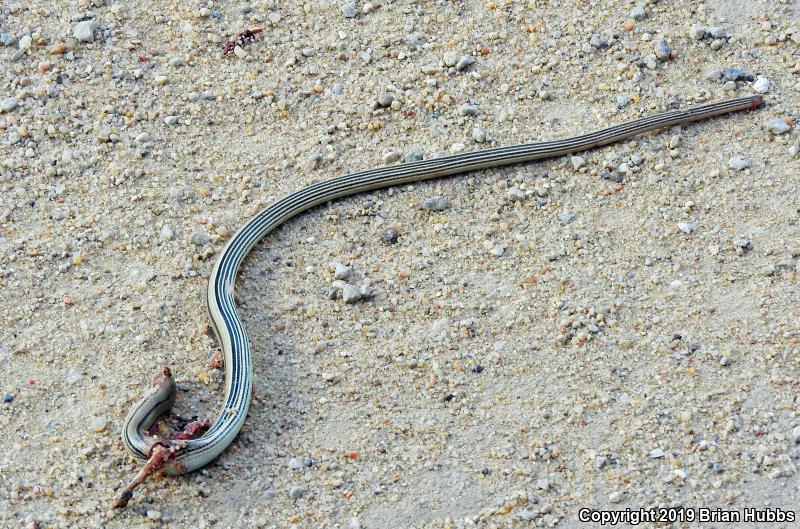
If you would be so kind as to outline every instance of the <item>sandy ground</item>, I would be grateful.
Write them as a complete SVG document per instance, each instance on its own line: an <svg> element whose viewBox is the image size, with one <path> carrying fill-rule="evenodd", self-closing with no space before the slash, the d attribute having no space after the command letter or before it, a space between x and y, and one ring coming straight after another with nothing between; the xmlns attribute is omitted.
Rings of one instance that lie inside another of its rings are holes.
<svg viewBox="0 0 800 529"><path fill-rule="evenodd" d="M600 527L578 521L579 509L706 508L732 510L779 508L800 518L800 162L797 155L800 102L800 25L795 2L685 1L629 2L397 1L349 5L326 2L6 2L0 7L0 142L0 395L0 527L299 527L388 528ZM225 238L257 211L288 192L325 178L397 161L417 149L426 156L569 136L665 110L764 91L765 108L656 134L568 158L382 191L329 204L290 222L258 246L241 271L237 292L255 354L255 399L241 435L215 463L188 476L150 480L122 512L110 508L116 492L139 468L120 442L121 422L162 361L171 364L181 388L175 412L184 418L216 416L223 373L208 366L215 344L208 334L202 289ZM351 267L350 283L371 291L373 297L351 305L330 297L336 262ZM244 28L264 28L257 41L226 57L220 47ZM675 522L640 527L754 527L743 523ZM442 196L450 207L430 212L419 204ZM758 526L800 528L800 520ZM383 236L390 228L401 234L393 245Z"/></svg>

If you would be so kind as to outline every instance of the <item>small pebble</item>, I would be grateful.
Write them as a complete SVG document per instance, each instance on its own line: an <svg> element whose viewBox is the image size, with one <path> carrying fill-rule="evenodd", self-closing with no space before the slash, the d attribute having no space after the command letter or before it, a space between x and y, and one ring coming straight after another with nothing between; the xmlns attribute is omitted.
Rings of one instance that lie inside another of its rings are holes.
<svg viewBox="0 0 800 529"><path fill-rule="evenodd" d="M572 156L570 160L574 170L578 170L587 164L584 158L580 156Z"/></svg>
<svg viewBox="0 0 800 529"><path fill-rule="evenodd" d="M665 452L661 449L659 448L655 448L657 449L652 450L650 454L650 457L654 459L662 458L665 456Z"/></svg>
<svg viewBox="0 0 800 529"><path fill-rule="evenodd" d="M694 24L690 27L689 34L690 38L694 40L702 40L708 33L707 28L704 26Z"/></svg>
<svg viewBox="0 0 800 529"><path fill-rule="evenodd" d="M418 146L414 146L405 153L403 157L403 161L407 163L410 162L419 161L424 159L424 153Z"/></svg>
<svg viewBox="0 0 800 529"><path fill-rule="evenodd" d="M638 4L631 12L631 18L637 21L643 21L646 17L646 12L644 7Z"/></svg>
<svg viewBox="0 0 800 529"><path fill-rule="evenodd" d="M507 195L509 199L513 202L521 201L525 200L526 196L526 192L515 186L513 186L507 191Z"/></svg>
<svg viewBox="0 0 800 529"><path fill-rule="evenodd" d="M357 302L362 299L362 294L360 290L354 286L347 283L342 290L342 297L343 301L347 304L353 304Z"/></svg>
<svg viewBox="0 0 800 529"><path fill-rule="evenodd" d="M298 470L304 467L303 463L300 459L296 458L291 458L288 463L288 467L293 470Z"/></svg>
<svg viewBox="0 0 800 529"><path fill-rule="evenodd" d="M21 50L26 50L30 48L31 47L32 39L30 35L24 35L24 36L20 38L18 44L18 48Z"/></svg>
<svg viewBox="0 0 800 529"><path fill-rule="evenodd" d="M399 238L399 234L397 230L392 228L380 232L381 239L384 243L392 245L397 243Z"/></svg>
<svg viewBox="0 0 800 529"><path fill-rule="evenodd" d="M657 59L662 61L670 58L672 51L666 39L660 39L655 42L654 47L654 52Z"/></svg>
<svg viewBox="0 0 800 529"><path fill-rule="evenodd" d="M725 37L725 34L721 27L715 26L705 28L709 36L714 39L720 39Z"/></svg>
<svg viewBox="0 0 800 529"><path fill-rule="evenodd" d="M735 248L740 248L744 250L750 249L751 247L751 243L748 239L744 238L734 238L732 242Z"/></svg>
<svg viewBox="0 0 800 529"><path fill-rule="evenodd" d="M729 167L737 171L741 171L749 167L750 167L750 162L742 157L731 157L728 163Z"/></svg>
<svg viewBox="0 0 800 529"><path fill-rule="evenodd" d="M151 520L159 520L162 518L162 514L160 511L152 510L148 510L146 513L147 518Z"/></svg>
<svg viewBox="0 0 800 529"><path fill-rule="evenodd" d="M14 395L10 394L4 394L3 401L6 403L11 403L14 399Z"/></svg>
<svg viewBox="0 0 800 529"><path fill-rule="evenodd" d="M483 143L487 141L487 136L485 131L481 128L475 127L472 132L473 141L477 143Z"/></svg>
<svg viewBox="0 0 800 529"><path fill-rule="evenodd" d="M94 40L94 32L97 26L95 20L87 20L77 23L73 31L73 37L80 42L92 43Z"/></svg>
<svg viewBox="0 0 800 529"><path fill-rule="evenodd" d="M389 93L385 93L378 97L378 103L381 107L386 108L392 105L392 104L395 99L393 94Z"/></svg>
<svg viewBox="0 0 800 529"><path fill-rule="evenodd" d="M348 2L341 6L341 11L345 18L355 18L357 15L357 10L356 6L354 2Z"/></svg>
<svg viewBox="0 0 800 529"><path fill-rule="evenodd" d="M340 280L338 279L344 280L350 277L352 272L351 268L340 263L335 263L334 279Z"/></svg>
<svg viewBox="0 0 800 529"><path fill-rule="evenodd" d="M766 125L767 129L774 134L779 135L789 132L791 128L783 119L779 118L775 118L767 120Z"/></svg>
<svg viewBox="0 0 800 529"><path fill-rule="evenodd" d="M401 156L400 152L392 150L383 153L382 160L383 164L391 164L396 162L400 160Z"/></svg>
<svg viewBox="0 0 800 529"><path fill-rule="evenodd" d="M678 222L678 227L680 231L686 234L690 234L693 232L694 228L695 227L691 224L686 222Z"/></svg>
<svg viewBox="0 0 800 529"><path fill-rule="evenodd" d="M605 49L609 47L608 43L597 35L595 33L590 39L589 43L593 48L600 49Z"/></svg>
<svg viewBox="0 0 800 529"><path fill-rule="evenodd" d="M209 241L209 236L203 232L199 231L195 232L191 235L191 241L194 245L198 246L202 246L206 245Z"/></svg>
<svg viewBox="0 0 800 529"><path fill-rule="evenodd" d="M450 51L445 53L443 59L443 63L448 67L452 67L457 65L459 59L459 55L455 52Z"/></svg>
<svg viewBox="0 0 800 529"><path fill-rule="evenodd" d="M559 222L563 225L565 225L569 223L573 220L575 216L573 213L565 211L559 214L558 217Z"/></svg>
<svg viewBox="0 0 800 529"><path fill-rule="evenodd" d="M168 225L164 225L159 232L159 236L160 240L165 241L173 240L176 234L172 227Z"/></svg>
<svg viewBox="0 0 800 529"><path fill-rule="evenodd" d="M99 433L104 431L106 429L108 422L107 418L103 417L96 417L91 424L92 431Z"/></svg>
<svg viewBox="0 0 800 529"><path fill-rule="evenodd" d="M478 108L472 105L468 104L463 104L458 110L460 115L465 116L476 116L478 113Z"/></svg>
<svg viewBox="0 0 800 529"><path fill-rule="evenodd" d="M288 496L293 499L297 499L301 498L306 495L307 491L308 490L301 486L291 486L288 491Z"/></svg>
<svg viewBox="0 0 800 529"><path fill-rule="evenodd" d="M471 65L475 62L474 58L470 56L462 56L459 60L456 65L456 70L460 72L464 71Z"/></svg>
<svg viewBox="0 0 800 529"><path fill-rule="evenodd" d="M439 212L448 209L450 206L449 202L442 196L435 196L433 197L429 197L423 200L422 204L422 208L429 211Z"/></svg>
<svg viewBox="0 0 800 529"><path fill-rule="evenodd" d="M0 101L0 113L6 113L11 112L18 107L18 100L14 97L8 97Z"/></svg>
<svg viewBox="0 0 800 529"><path fill-rule="evenodd" d="M753 81L753 76L750 74L739 69L733 68L723 68L721 71L723 81L738 81L742 80L749 81Z"/></svg>
<svg viewBox="0 0 800 529"><path fill-rule="evenodd" d="M767 93L769 91L771 84L770 80L764 76L759 76L753 85L753 89L756 93L763 94Z"/></svg>

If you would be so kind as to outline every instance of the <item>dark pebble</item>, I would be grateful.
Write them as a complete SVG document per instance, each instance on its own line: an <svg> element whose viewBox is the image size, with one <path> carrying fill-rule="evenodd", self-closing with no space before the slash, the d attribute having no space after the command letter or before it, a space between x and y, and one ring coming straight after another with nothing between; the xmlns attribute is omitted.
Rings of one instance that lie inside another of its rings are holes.
<svg viewBox="0 0 800 529"><path fill-rule="evenodd" d="M14 396L11 394L5 394L3 398L4 402L9 403L13 401L14 400Z"/></svg>
<svg viewBox="0 0 800 529"><path fill-rule="evenodd" d="M744 80L750 82L752 82L754 79L753 75L738 69L734 68L723 68L721 72L724 81L735 81Z"/></svg>
<svg viewBox="0 0 800 529"><path fill-rule="evenodd" d="M387 244L393 244L397 243L399 235L395 229L389 229L381 232L381 239Z"/></svg>
<svg viewBox="0 0 800 529"><path fill-rule="evenodd" d="M475 373L481 373L484 369L484 367L482 365L478 364L473 367L472 370Z"/></svg>

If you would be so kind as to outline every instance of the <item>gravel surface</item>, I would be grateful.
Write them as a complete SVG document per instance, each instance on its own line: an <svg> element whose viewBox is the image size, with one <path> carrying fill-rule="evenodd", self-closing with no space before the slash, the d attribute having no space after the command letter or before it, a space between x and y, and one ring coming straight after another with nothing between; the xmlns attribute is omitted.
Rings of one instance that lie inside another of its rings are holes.
<svg viewBox="0 0 800 529"><path fill-rule="evenodd" d="M375 528L578 527L577 510L668 506L796 509L800 502L800 158L800 16L792 1L542 2L518 0L474 1L143 2L7 0L0 5L0 395L0 527ZM216 417L224 374L208 364L216 345L208 334L203 287L224 241L259 209L303 185L365 168L496 146L570 136L664 110L761 92L768 104L760 110L664 131L576 156L377 192L325 205L283 227L257 247L242 269L236 293L255 353L255 394L249 418L237 440L213 465L184 477L149 480L121 512L110 508L116 492L139 467L120 442L120 424L162 361L171 364L181 391L174 412L183 418ZM233 39L246 28L263 28L253 39Z"/></svg>

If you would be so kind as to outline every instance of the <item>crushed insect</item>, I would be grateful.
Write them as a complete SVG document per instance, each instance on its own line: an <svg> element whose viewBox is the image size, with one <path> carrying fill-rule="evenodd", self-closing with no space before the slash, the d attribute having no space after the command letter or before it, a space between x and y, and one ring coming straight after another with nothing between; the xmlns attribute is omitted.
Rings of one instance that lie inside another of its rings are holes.
<svg viewBox="0 0 800 529"><path fill-rule="evenodd" d="M224 55L232 54L237 46L243 48L248 44L255 42L257 34L264 30L260 28L256 28L254 29L247 29L237 34L234 39L223 46Z"/></svg>

